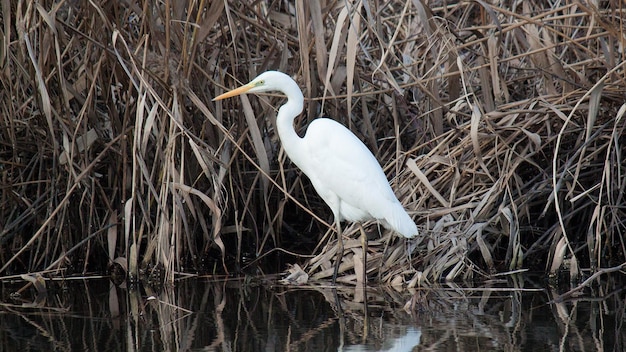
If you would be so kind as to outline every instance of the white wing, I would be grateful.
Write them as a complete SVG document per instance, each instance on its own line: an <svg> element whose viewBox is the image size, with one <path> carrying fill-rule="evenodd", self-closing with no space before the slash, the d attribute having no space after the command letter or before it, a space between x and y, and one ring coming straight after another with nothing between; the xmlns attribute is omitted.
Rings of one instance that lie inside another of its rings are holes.
<svg viewBox="0 0 626 352"><path fill-rule="evenodd" d="M341 203L341 209L332 209L339 212L339 216L347 220L358 221L369 219L387 219L390 208L400 205L391 188L385 175L376 159L365 145L351 132L344 126L334 120L322 118L314 120L309 126L303 141L308 149L306 160L294 161L307 175L320 195L331 207L336 206L332 196L336 196Z"/></svg>

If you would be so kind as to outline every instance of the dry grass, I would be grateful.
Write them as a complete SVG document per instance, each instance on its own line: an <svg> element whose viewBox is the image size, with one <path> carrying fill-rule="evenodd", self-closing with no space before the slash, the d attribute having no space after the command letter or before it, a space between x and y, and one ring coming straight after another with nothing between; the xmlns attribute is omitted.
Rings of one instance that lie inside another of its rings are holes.
<svg viewBox="0 0 626 352"><path fill-rule="evenodd" d="M573 275L583 268L610 267L624 262L624 151L624 10L620 2L602 3L602 9L567 0L547 9L524 1L512 9L508 3L464 2L442 6L439 2L400 0L388 2L209 2L191 3L32 1L2 3L0 162L0 275L51 270L68 273L101 270L113 262L133 275L172 280L176 271L235 272L252 259L285 252L316 255L309 261L297 256L314 279L328 278L335 255L330 213L300 171L294 168L280 148L272 118L282 98L273 96L212 103L211 98L271 68L293 74L307 97L306 112L297 122L300 131L321 112L345 124L370 147L385 169L398 196L415 219L423 233L409 260L403 240L379 240L376 226L372 226L367 271L385 282L418 285L427 280L475 278L522 268L541 269L554 274L567 265ZM354 265L358 262L358 228L348 227L341 281L355 283Z"/></svg>

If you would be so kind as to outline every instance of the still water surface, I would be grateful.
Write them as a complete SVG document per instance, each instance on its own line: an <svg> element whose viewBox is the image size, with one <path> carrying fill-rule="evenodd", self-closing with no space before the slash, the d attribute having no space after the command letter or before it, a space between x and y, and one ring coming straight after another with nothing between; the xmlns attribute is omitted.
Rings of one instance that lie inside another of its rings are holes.
<svg viewBox="0 0 626 352"><path fill-rule="evenodd" d="M236 280L220 281L198 278L181 280L173 287L152 291L146 288L131 289L115 286L106 279L74 280L50 283L47 293L38 295L31 287L17 296L12 294L25 284L2 282L2 301L0 305L0 351L351 351L623 351L625 337L624 290L614 283L605 283L577 298L563 303L549 303L558 293L533 279L517 277L476 287L444 285L416 290L397 290L390 287L373 287L366 290L344 287L309 286L305 288L284 287L270 282Z"/></svg>

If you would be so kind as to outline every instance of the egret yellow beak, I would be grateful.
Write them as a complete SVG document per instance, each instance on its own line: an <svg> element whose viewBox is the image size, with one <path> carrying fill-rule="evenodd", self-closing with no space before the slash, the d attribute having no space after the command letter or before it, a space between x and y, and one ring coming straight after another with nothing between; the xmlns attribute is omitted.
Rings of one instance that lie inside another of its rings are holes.
<svg viewBox="0 0 626 352"><path fill-rule="evenodd" d="M221 100L224 99L236 96L245 93L255 86L251 84L247 84L245 85L227 92L220 95L214 98L213 101Z"/></svg>

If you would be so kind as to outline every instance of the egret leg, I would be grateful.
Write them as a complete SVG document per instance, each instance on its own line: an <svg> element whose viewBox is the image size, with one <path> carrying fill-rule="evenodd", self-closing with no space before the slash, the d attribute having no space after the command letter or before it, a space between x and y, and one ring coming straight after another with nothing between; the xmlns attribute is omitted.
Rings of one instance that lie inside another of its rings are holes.
<svg viewBox="0 0 626 352"><path fill-rule="evenodd" d="M385 244L383 251L382 258L378 273L378 281L380 284L382 277L383 271L385 262L386 262L388 247L389 249L389 243L391 240L392 239L390 235L389 237L385 242L384 240Z"/></svg>
<svg viewBox="0 0 626 352"><path fill-rule="evenodd" d="M366 235L364 230L361 224L360 223L358 224L361 235L361 243L363 254L363 286L366 287L367 285L367 254L368 244Z"/></svg>
<svg viewBox="0 0 626 352"><path fill-rule="evenodd" d="M342 235L342 231L340 222L336 216L336 223L338 240L338 244L335 266L332 281L333 286L336 282L337 274L338 276L339 267L343 257L344 248Z"/></svg>

